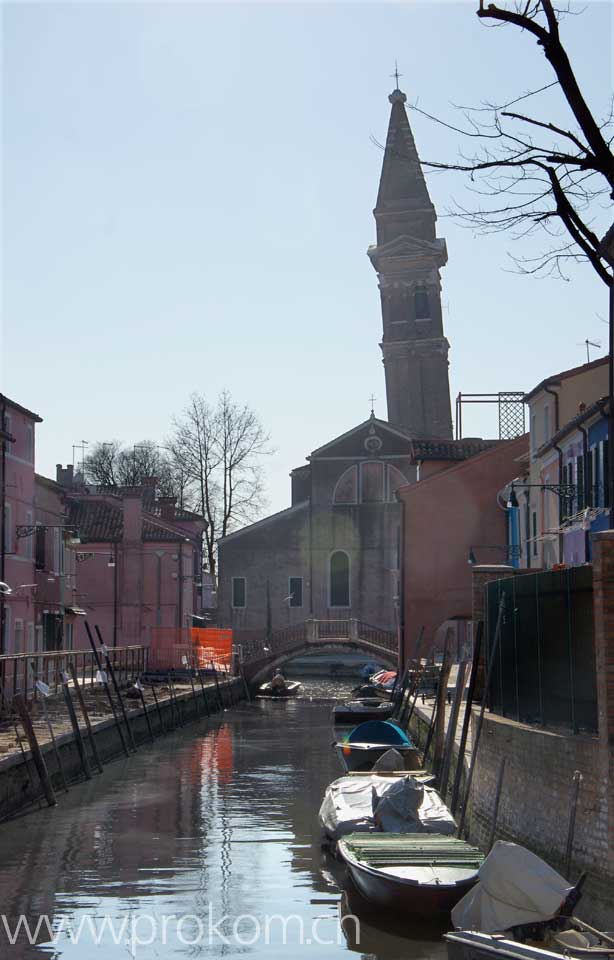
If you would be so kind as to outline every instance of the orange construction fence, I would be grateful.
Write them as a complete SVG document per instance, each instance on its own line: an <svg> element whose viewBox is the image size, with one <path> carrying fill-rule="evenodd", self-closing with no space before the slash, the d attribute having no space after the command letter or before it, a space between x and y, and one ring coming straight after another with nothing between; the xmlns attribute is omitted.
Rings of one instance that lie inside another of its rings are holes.
<svg viewBox="0 0 614 960"><path fill-rule="evenodd" d="M151 628L148 662L149 668L154 670L179 669L185 666L201 668L210 668L212 664L219 670L230 671L232 667L232 631L213 627L160 628Z"/></svg>

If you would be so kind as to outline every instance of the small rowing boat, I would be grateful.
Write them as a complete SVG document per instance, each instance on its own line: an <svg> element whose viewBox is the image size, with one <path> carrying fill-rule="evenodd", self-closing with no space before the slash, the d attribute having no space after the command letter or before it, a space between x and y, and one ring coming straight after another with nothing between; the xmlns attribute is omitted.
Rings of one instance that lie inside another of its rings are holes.
<svg viewBox="0 0 614 960"><path fill-rule="evenodd" d="M297 695L302 685L299 681L285 681L283 686L274 685L270 682L265 683L260 686L257 696L259 698L267 698L280 699L293 697Z"/></svg>
<svg viewBox="0 0 614 960"><path fill-rule="evenodd" d="M346 864L351 880L364 898L382 908L399 912L426 915L448 913L465 893L475 884L479 868L485 857L478 849L455 837L437 834L353 833L339 840L338 852Z"/></svg>
<svg viewBox="0 0 614 960"><path fill-rule="evenodd" d="M395 708L392 702L383 700L377 697L364 698L351 700L338 704L332 708L333 725L350 724L355 725L362 721L379 719L383 720L391 718Z"/></svg>
<svg viewBox="0 0 614 960"><path fill-rule="evenodd" d="M372 720L361 723L340 741L334 744L343 768L347 771L362 769L367 770L372 769L375 763L392 747L401 755L406 770L418 769L420 765L419 750L401 728L391 721Z"/></svg>

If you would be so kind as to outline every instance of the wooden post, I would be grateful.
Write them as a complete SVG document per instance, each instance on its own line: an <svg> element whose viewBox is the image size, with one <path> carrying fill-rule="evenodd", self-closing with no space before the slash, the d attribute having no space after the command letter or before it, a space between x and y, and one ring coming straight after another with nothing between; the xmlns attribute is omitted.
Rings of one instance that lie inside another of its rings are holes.
<svg viewBox="0 0 614 960"><path fill-rule="evenodd" d="M155 704L159 722L160 728L160 732L163 733L165 732L165 723L164 725L162 714L155 687L155 686L152 682L151 688Z"/></svg>
<svg viewBox="0 0 614 960"><path fill-rule="evenodd" d="M35 791L35 787L30 770L30 766L24 749L22 738L19 732L16 722L13 722L16 738L19 745L29 783L32 789L33 795ZM41 804L40 796L34 797L37 800L40 810Z"/></svg>
<svg viewBox="0 0 614 960"><path fill-rule="evenodd" d="M439 778L443 759L445 732L445 714L447 695L447 689L451 667L451 657L449 649L452 629L448 628L445 639L442 665L437 694L437 708L435 722L435 739L433 759L433 772Z"/></svg>
<svg viewBox="0 0 614 960"><path fill-rule="evenodd" d="M104 643L99 627L95 624L95 630L98 637L105 661L106 667L112 682L120 707L122 715L128 734L133 751L137 749L132 729L127 713L121 691L117 682L113 665L110 659L107 647Z"/></svg>
<svg viewBox="0 0 614 960"><path fill-rule="evenodd" d="M118 717L106 675L103 670L97 647L87 621L85 621L85 627L94 656L96 662L98 673L101 679L108 700L124 753L128 758L130 755L127 743Z"/></svg>
<svg viewBox="0 0 614 960"><path fill-rule="evenodd" d="M197 672L201 688L203 700L205 707L207 717L210 717L211 713L209 706L208 699L205 688L202 674L202 670L199 668Z"/></svg>
<svg viewBox="0 0 614 960"><path fill-rule="evenodd" d="M81 732L72 700L68 684L69 676L67 673L62 673L62 687L69 717L73 731L77 748L79 755L83 772L86 779L92 780L92 775L85 749Z"/></svg>
<svg viewBox="0 0 614 960"><path fill-rule="evenodd" d="M576 770L573 775L572 788L572 795L568 828L566 848L565 869L565 877L569 880L570 875L573 850L573 844L575 832L575 825L580 785L583 778L581 772Z"/></svg>
<svg viewBox="0 0 614 960"><path fill-rule="evenodd" d="M499 644L502 630L503 618L505 607L505 595L502 595L499 604L497 621L492 650L489 653L489 662L480 711L476 727L475 738L472 748L472 754L468 773L463 806L458 827L458 837L461 838L465 822L470 796L471 786L476 764L482 727L495 659Z"/></svg>
<svg viewBox="0 0 614 960"><path fill-rule="evenodd" d="M195 711L197 719L200 719L200 708L198 703L194 681L193 669L190 669L190 680Z"/></svg>
<svg viewBox="0 0 614 960"><path fill-rule="evenodd" d="M138 677L134 685L139 694L140 700L148 729L149 736L152 743L156 741L155 740L143 692L143 688Z"/></svg>
<svg viewBox="0 0 614 960"><path fill-rule="evenodd" d="M50 736L52 747L56 761L57 766L65 792L69 790L68 784L62 761L59 752L47 706L46 698L49 694L49 687L46 688L47 692L39 687L41 694L41 703L44 716ZM41 682L36 681L37 685Z"/></svg>
<svg viewBox="0 0 614 960"><path fill-rule="evenodd" d="M444 802L447 790L449 775L452 763L456 733L460 708L464 694L468 664L468 661L463 661L459 664L453 704L448 726L438 789Z"/></svg>
<svg viewBox="0 0 614 960"><path fill-rule="evenodd" d="M478 621L474 645L471 672L468 690L458 755L450 808L453 816L456 814L464 765L464 760L472 708L479 667L482 642L484 625L483 621Z"/></svg>
<svg viewBox="0 0 614 960"><path fill-rule="evenodd" d="M501 759L498 775L493 810L491 820L491 830L487 852L490 852L494 844L501 794L505 768L506 764L506 759L504 755Z"/></svg>
<svg viewBox="0 0 614 960"><path fill-rule="evenodd" d="M221 695L220 687L217 674L217 670L215 666L213 659L211 665L213 669L217 697L220 709L223 713L224 707L223 699Z"/></svg>
<svg viewBox="0 0 614 960"><path fill-rule="evenodd" d="M53 787L47 769L25 701L22 694L15 694L13 698L13 703L18 713L28 741L33 761L37 771L46 800L49 806L55 806L57 801Z"/></svg>
<svg viewBox="0 0 614 960"><path fill-rule="evenodd" d="M100 759L97 748L87 708L74 663L71 659L68 665L69 671L72 678L73 684L85 722L92 753L100 774L103 772L103 766Z"/></svg>

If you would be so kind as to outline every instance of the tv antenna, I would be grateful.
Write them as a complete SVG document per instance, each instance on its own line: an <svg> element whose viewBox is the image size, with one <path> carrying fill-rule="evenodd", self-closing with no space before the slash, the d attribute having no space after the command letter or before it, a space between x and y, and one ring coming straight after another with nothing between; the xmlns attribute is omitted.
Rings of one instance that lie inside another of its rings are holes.
<svg viewBox="0 0 614 960"><path fill-rule="evenodd" d="M577 346L585 346L587 354L587 362L590 362L590 347L593 347L597 349L601 347L601 341L592 341L587 338L583 341L578 343Z"/></svg>

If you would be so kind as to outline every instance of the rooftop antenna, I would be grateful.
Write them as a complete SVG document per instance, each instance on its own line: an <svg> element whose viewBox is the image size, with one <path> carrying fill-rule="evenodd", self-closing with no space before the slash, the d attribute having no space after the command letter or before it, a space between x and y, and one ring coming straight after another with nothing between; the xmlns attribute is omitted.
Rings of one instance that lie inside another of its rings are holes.
<svg viewBox="0 0 614 960"><path fill-rule="evenodd" d="M398 66L396 58L395 59L395 68L394 73L390 77L394 77L396 85L396 89L399 89L399 77L403 76L403 74L398 72Z"/></svg>
<svg viewBox="0 0 614 960"><path fill-rule="evenodd" d="M601 348L601 341L592 341L587 338L585 340L577 344L579 346L585 346L587 354L587 362L590 362L590 347Z"/></svg>

